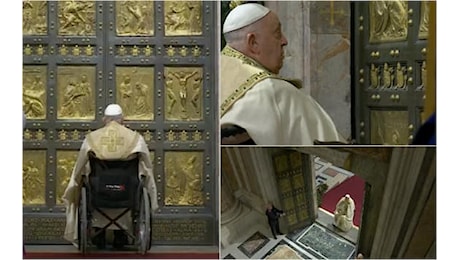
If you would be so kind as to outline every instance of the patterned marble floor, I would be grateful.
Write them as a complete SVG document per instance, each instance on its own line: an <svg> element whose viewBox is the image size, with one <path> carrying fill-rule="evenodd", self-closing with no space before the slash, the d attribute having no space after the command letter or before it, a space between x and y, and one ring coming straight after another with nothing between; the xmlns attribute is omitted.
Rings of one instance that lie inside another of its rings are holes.
<svg viewBox="0 0 460 260"><path fill-rule="evenodd" d="M334 233L332 227L327 224L331 222L332 216L322 211L319 211L318 222L309 227L290 234L279 236L275 240L270 233L269 229L261 225L254 226L237 242L221 249L221 258L226 259L321 259L354 258L354 242L357 240L358 230L353 230L346 234ZM318 240L311 240L315 237L322 237Z"/></svg>

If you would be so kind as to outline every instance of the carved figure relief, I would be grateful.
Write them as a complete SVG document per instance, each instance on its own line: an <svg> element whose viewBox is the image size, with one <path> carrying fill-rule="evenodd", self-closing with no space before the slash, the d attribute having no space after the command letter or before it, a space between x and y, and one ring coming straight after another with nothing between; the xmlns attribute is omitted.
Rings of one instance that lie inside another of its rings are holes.
<svg viewBox="0 0 460 260"><path fill-rule="evenodd" d="M57 151L56 158L57 165L56 188L56 204L64 204L62 197L67 186L70 180L73 169L78 155L78 151Z"/></svg>
<svg viewBox="0 0 460 260"><path fill-rule="evenodd" d="M27 119L46 119L46 72L46 66L23 66L23 110L26 115Z"/></svg>
<svg viewBox="0 0 460 260"><path fill-rule="evenodd" d="M409 134L407 125L409 121L408 112L406 111L371 111L371 144L396 145L408 144L408 134Z"/></svg>
<svg viewBox="0 0 460 260"><path fill-rule="evenodd" d="M203 104L202 91L203 86L202 77L202 68L165 68L165 100L166 120L202 120L202 102Z"/></svg>
<svg viewBox="0 0 460 260"><path fill-rule="evenodd" d="M383 74L383 78L382 86L385 88L389 88L393 87L394 76L393 73L393 68L388 65L388 63L384 63Z"/></svg>
<svg viewBox="0 0 460 260"><path fill-rule="evenodd" d="M122 107L125 120L153 120L154 118L153 110L154 102L153 104L154 74L154 67L116 67L117 102Z"/></svg>
<svg viewBox="0 0 460 260"><path fill-rule="evenodd" d="M405 88L407 85L407 71L406 67L401 65L400 62L398 62L396 68L396 78L395 87L400 88Z"/></svg>
<svg viewBox="0 0 460 260"><path fill-rule="evenodd" d="M45 204L45 186L46 152L44 151L29 151L23 151L23 204L27 205L34 204Z"/></svg>
<svg viewBox="0 0 460 260"><path fill-rule="evenodd" d="M58 86L58 119L73 119L94 120L95 116L95 100L94 96L95 82L95 68L87 66L61 66L57 68L58 74L57 80Z"/></svg>
<svg viewBox="0 0 460 260"><path fill-rule="evenodd" d="M190 35L202 35L202 1L165 1L165 15L164 19L165 27L165 36Z"/></svg>
<svg viewBox="0 0 460 260"><path fill-rule="evenodd" d="M405 40L407 38L408 18L408 1L394 0L388 1L373 1L369 2L370 26L370 33L369 42L373 43Z"/></svg>
<svg viewBox="0 0 460 260"><path fill-rule="evenodd" d="M165 186L165 205L180 205L199 206L204 204L203 196L203 182L202 184L203 167L202 162L203 158L201 152L167 152L165 155L166 166L165 164L165 178L166 182Z"/></svg>
<svg viewBox="0 0 460 260"><path fill-rule="evenodd" d="M23 35L47 35L47 1L33 1L27 0L23 2Z"/></svg>
<svg viewBox="0 0 460 260"><path fill-rule="evenodd" d="M122 36L154 36L154 28L153 24L154 20L154 2L150 1L116 1L116 29L117 35Z"/></svg>
<svg viewBox="0 0 460 260"><path fill-rule="evenodd" d="M428 31L429 25L429 11L430 13L429 6L429 1L422 1L421 4L420 27L419 25L419 39L427 39L429 34L429 29Z"/></svg>
<svg viewBox="0 0 460 260"><path fill-rule="evenodd" d="M370 73L370 87L373 88L377 88L379 87L380 77L380 68L374 64L371 64Z"/></svg>
<svg viewBox="0 0 460 260"><path fill-rule="evenodd" d="M202 110L200 101L202 100L201 96L202 94L201 89L202 91L202 78L200 77L195 77L192 83L192 89L193 95L191 99L191 102L194 108L196 114L200 115Z"/></svg>
<svg viewBox="0 0 460 260"><path fill-rule="evenodd" d="M95 1L78 1L72 0L70 1L58 1L58 17L59 21L58 34L61 35L76 35L80 36L85 35L95 35L95 21L96 17L95 10Z"/></svg>

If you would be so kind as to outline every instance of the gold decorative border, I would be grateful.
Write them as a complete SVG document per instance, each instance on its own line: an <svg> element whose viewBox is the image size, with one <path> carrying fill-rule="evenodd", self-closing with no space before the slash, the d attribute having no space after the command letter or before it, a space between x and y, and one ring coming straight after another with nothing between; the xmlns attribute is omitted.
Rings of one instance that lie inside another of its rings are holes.
<svg viewBox="0 0 460 260"><path fill-rule="evenodd" d="M222 51L222 55L239 59L242 63L262 69L263 71L253 75L246 80L246 82L241 85L236 89L234 91L230 96L223 101L220 107L221 111L221 117L231 108L233 104L243 96L244 96L246 92L252 88L255 84L269 77L274 77L275 75L267 70L257 62L231 47L227 45Z"/></svg>
<svg viewBox="0 0 460 260"><path fill-rule="evenodd" d="M241 85L236 89L234 91L229 97L224 100L220 107L221 111L221 117L231 108L233 104L243 96L257 83L267 78L275 78L277 77L273 77L273 74L263 71L265 72L261 72L254 74L250 77Z"/></svg>
<svg viewBox="0 0 460 260"><path fill-rule="evenodd" d="M243 64L247 64L261 69L269 73L263 66L254 60L246 56L240 52L231 47L227 45L228 46L225 46L221 53L226 56L236 58L242 61Z"/></svg>

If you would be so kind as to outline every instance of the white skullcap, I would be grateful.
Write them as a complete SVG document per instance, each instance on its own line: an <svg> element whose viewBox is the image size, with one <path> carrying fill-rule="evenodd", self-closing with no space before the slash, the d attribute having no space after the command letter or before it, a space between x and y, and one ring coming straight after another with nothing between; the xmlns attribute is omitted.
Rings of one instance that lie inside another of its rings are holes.
<svg viewBox="0 0 460 260"><path fill-rule="evenodd" d="M228 15L224 23L223 28L223 32L224 34L244 27L249 25L259 20L265 16L271 11L267 8L259 4L252 3L243 4L239 5L232 10Z"/></svg>
<svg viewBox="0 0 460 260"><path fill-rule="evenodd" d="M104 114L106 116L115 116L122 115L122 108L117 104L109 104L106 108Z"/></svg>
<svg viewBox="0 0 460 260"><path fill-rule="evenodd" d="M350 195L348 194L345 195L346 198L350 198Z"/></svg>

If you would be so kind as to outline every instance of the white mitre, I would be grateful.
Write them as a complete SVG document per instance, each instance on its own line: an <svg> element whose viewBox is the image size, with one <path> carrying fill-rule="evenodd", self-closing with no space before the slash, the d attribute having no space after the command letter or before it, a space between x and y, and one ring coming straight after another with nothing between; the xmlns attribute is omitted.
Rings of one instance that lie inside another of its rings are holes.
<svg viewBox="0 0 460 260"><path fill-rule="evenodd" d="M228 15L224 23L223 28L223 32L224 34L244 27L249 25L259 20L268 14L270 10L262 5L253 3L248 3L246 4L242 4L234 8Z"/></svg>
<svg viewBox="0 0 460 260"><path fill-rule="evenodd" d="M109 104L106 108L104 114L106 116L115 116L122 115L122 108L117 104Z"/></svg>

